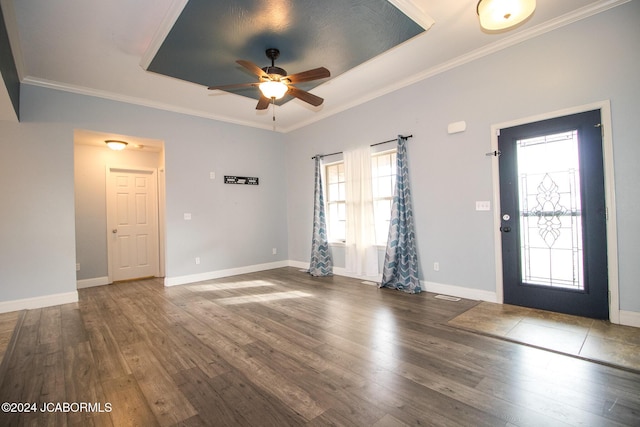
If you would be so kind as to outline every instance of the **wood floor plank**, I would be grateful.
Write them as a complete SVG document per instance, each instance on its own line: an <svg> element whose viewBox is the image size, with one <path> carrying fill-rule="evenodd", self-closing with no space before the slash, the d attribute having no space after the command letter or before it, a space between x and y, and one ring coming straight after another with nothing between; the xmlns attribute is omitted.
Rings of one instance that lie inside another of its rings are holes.
<svg viewBox="0 0 640 427"><path fill-rule="evenodd" d="M123 353L135 378L159 424L163 426L169 426L187 419L197 414L197 412L181 392L171 377L163 368L161 364L154 354L154 349L143 342L128 345L122 348Z"/></svg>
<svg viewBox="0 0 640 427"><path fill-rule="evenodd" d="M416 295L361 284L358 280L338 276L315 278L294 268L283 268L167 288L160 279L148 279L78 290L79 303L25 311L18 314L10 345L0 367L0 401L96 402L111 405L111 412L27 414L0 413L0 425L18 425L271 426L502 426L507 427L601 425L637 426L640 415L640 374L509 342L451 327L447 322L478 303L470 300L443 301L428 293Z"/></svg>
<svg viewBox="0 0 640 427"><path fill-rule="evenodd" d="M57 400L50 403L65 403L72 404L89 403L104 406L107 402L98 374L89 341L84 341L65 346L64 351L64 373L66 396L61 400ZM78 410L78 411L71 410L66 413L70 425L81 425L112 426L111 418L108 412Z"/></svg>
<svg viewBox="0 0 640 427"><path fill-rule="evenodd" d="M121 352L114 334L97 307L92 297L85 299L80 305L83 319L87 332L93 355L96 365L97 372L102 381L106 381L130 375L131 372Z"/></svg>
<svg viewBox="0 0 640 427"><path fill-rule="evenodd" d="M111 407L110 415L114 426L145 426L152 427L160 425L140 389L137 381L133 375L126 375L115 378L110 378L102 383L103 388L107 403L110 403Z"/></svg>
<svg viewBox="0 0 640 427"><path fill-rule="evenodd" d="M234 427L240 425L250 425L271 426L275 427L300 425L304 423L304 419L298 414L268 394L256 387L241 374L234 371L223 374L214 378L210 378L197 368L173 375L180 378L178 382L180 388L198 410L200 417L210 425Z"/></svg>

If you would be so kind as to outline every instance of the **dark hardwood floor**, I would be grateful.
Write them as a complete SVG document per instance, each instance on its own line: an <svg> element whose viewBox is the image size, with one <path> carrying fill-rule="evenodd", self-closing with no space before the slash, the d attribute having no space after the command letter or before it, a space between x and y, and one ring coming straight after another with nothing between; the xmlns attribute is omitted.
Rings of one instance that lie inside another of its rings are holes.
<svg viewBox="0 0 640 427"><path fill-rule="evenodd" d="M0 402L36 403L38 410L30 413L0 412L0 425L229 426L429 426L577 426L640 425L640 374L481 335L447 326L448 321L478 303L474 301L445 302L428 293L413 295L366 285L344 277L314 278L291 267L165 289L159 280L145 280L79 290L79 303L22 312L0 368Z"/></svg>

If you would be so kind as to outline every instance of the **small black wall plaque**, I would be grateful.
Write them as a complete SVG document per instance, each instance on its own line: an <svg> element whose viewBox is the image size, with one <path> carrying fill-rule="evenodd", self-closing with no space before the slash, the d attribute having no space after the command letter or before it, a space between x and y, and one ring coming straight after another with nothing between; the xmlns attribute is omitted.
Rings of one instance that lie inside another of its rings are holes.
<svg viewBox="0 0 640 427"><path fill-rule="evenodd" d="M257 177L251 177L229 176L224 176L224 183L227 184L240 184L255 185L259 185L259 178Z"/></svg>

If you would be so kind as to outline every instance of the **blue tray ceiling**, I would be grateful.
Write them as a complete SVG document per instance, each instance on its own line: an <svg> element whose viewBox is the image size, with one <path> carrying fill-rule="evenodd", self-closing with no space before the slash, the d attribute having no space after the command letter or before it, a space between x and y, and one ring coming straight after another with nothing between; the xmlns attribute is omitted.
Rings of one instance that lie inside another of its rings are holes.
<svg viewBox="0 0 640 427"><path fill-rule="evenodd" d="M276 48L281 52L275 64L292 74L323 66L330 70L333 78L425 31L424 29L386 0L241 0L237 1L219 0L189 0L146 70L206 86L256 82L257 78L235 62L238 58L251 61L260 67L271 65L265 54L267 48ZM257 87L229 91L258 100L259 96ZM309 90L327 80L296 84L300 89ZM291 98L285 97L284 102Z"/></svg>

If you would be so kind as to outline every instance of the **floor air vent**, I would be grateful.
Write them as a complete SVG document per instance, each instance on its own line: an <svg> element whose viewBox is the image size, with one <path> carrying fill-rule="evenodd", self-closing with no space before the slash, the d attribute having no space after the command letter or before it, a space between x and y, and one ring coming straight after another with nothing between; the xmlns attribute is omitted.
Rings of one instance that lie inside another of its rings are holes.
<svg viewBox="0 0 640 427"><path fill-rule="evenodd" d="M435 298L450 301L460 301L461 299L461 298L445 295L436 295Z"/></svg>

